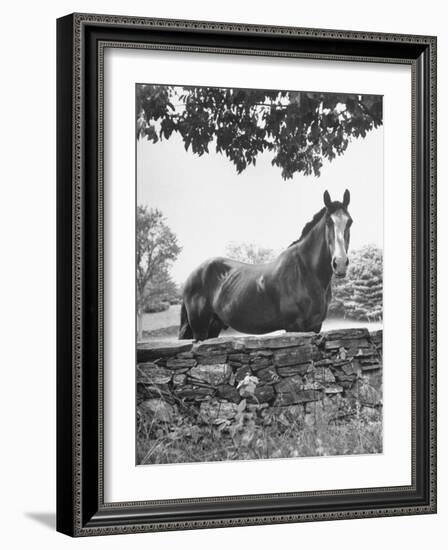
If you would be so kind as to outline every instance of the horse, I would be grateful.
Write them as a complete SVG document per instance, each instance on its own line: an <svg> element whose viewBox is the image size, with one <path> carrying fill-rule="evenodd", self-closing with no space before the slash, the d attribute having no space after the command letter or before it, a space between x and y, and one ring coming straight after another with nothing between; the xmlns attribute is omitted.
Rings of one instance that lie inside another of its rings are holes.
<svg viewBox="0 0 448 550"><path fill-rule="evenodd" d="M292 243L273 262L261 264L249 264L222 257L211 258L204 262L191 273L184 286L180 320L179 339L193 339L197 341L218 337L222 329L230 327L240 332L251 334L262 334L280 330L291 332L320 332L331 298L331 282L333 275L338 278L345 277L349 263L348 252L352 219L348 211L350 193L346 188L342 202L332 201L329 192L325 191L323 197L324 206L303 228L300 238Z"/></svg>

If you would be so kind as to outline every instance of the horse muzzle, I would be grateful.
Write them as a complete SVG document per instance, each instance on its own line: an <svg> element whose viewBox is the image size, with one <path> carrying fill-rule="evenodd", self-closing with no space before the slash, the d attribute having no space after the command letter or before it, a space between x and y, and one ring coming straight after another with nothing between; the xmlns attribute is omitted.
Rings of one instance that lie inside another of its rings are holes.
<svg viewBox="0 0 448 550"><path fill-rule="evenodd" d="M333 272L336 278L344 278L346 275L349 262L348 258L338 258L334 257L332 260L332 266Z"/></svg>

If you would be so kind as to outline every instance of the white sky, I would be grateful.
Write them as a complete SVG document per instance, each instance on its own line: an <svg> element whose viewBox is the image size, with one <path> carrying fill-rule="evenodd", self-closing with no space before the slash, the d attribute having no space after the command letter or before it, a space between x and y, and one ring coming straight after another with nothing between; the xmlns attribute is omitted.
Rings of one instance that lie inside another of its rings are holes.
<svg viewBox="0 0 448 550"><path fill-rule="evenodd" d="M258 156L256 167L250 166L238 176L234 165L225 157L211 151L200 158L185 150L181 138L174 133L168 141L160 141L156 144L143 140L137 141L137 203L162 210L170 228L175 232L183 250L172 267L172 277L179 283L183 282L194 268L207 258L224 254L226 245L231 241L251 242L280 251L298 238L304 225L323 205L322 193L327 188L333 200L341 200L345 187L351 191L350 212L354 221L351 231L351 249L370 243L383 247L383 126L368 133L366 138L354 140L350 143L344 155L331 162L324 162L320 178L296 174L292 180L284 181L279 168L271 166L272 152Z"/></svg>

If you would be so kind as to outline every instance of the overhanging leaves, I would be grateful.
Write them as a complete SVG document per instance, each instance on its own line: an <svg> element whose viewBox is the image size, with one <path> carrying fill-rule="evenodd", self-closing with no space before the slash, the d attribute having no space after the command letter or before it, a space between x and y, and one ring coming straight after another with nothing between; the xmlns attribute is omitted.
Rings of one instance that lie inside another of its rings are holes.
<svg viewBox="0 0 448 550"><path fill-rule="evenodd" d="M325 159L331 161L345 152L351 140L355 138L364 138L368 132L382 124L382 97L373 95L335 94L316 92L291 92L285 91L146 85L139 85L137 89L136 113L137 119L137 137L155 142L161 139L169 139L175 132L181 136L186 150L201 156L214 147L215 151L226 156L235 166L238 173L255 164L259 154L265 151L272 151L272 165L280 167L283 179L290 179L297 173L319 176Z"/></svg>

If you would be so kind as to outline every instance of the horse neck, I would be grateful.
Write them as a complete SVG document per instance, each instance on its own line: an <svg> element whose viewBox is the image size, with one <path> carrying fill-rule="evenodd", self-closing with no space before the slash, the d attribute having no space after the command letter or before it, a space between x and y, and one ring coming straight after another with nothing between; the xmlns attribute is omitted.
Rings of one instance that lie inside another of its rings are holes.
<svg viewBox="0 0 448 550"><path fill-rule="evenodd" d="M306 236L291 248L296 248L295 252L299 255L301 264L305 266L308 271L319 281L324 288L327 288L330 283L332 277L331 258L331 253L327 241L325 231L325 217L323 217L310 231Z"/></svg>

